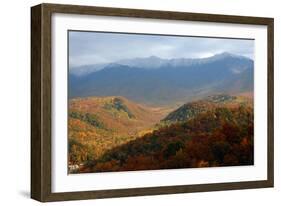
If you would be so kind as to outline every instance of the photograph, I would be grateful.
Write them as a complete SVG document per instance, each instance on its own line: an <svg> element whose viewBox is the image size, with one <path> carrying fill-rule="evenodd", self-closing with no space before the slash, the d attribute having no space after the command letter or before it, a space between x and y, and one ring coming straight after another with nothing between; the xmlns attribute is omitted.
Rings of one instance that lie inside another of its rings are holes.
<svg viewBox="0 0 281 206"><path fill-rule="evenodd" d="M246 39L215 37L178 36L105 32L83 31L69 30L68 35L68 170L69 174L82 173L109 172L210 167L237 166L254 165L254 117L253 113L254 105L254 39Z"/></svg>
<svg viewBox="0 0 281 206"><path fill-rule="evenodd" d="M122 7L108 7L89 5L78 5L43 3L31 7L30 72L31 96L30 194L31 198L41 202L66 201L124 197L161 195L217 191L253 189L274 187L274 17L223 13L198 13L191 10L176 11Z"/></svg>

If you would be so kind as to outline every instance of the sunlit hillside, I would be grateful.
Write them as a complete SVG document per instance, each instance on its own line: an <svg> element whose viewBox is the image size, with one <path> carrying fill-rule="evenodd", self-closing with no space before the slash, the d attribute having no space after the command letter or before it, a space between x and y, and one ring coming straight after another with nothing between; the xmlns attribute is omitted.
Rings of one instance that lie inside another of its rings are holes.
<svg viewBox="0 0 281 206"><path fill-rule="evenodd" d="M100 97L78 98L70 101L69 110L69 165L79 165L78 169L70 170L70 173L85 172L117 171L170 168L242 165L248 165L253 163L253 100L251 94L247 93L238 96L221 94L209 96L202 99L184 104L173 110L169 108L154 108L135 103L123 97Z"/></svg>

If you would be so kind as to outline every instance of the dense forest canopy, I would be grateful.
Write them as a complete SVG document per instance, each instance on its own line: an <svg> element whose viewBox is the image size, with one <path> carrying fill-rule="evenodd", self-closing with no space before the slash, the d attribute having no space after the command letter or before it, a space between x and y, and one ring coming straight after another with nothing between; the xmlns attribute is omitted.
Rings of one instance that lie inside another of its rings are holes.
<svg viewBox="0 0 281 206"><path fill-rule="evenodd" d="M203 99L187 103L173 110L169 109L151 108L132 102L122 97L88 98L76 99L71 102L69 116L69 165L79 165L79 169L69 171L73 173L80 172L101 172L158 169L189 168L246 165L252 165L254 160L253 141L253 110L252 97L247 96L219 95L214 95Z"/></svg>

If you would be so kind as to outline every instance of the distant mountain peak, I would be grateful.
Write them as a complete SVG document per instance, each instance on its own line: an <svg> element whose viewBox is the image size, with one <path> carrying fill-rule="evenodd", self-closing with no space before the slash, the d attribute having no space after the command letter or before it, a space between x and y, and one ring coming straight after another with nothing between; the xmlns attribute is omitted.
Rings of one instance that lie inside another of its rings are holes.
<svg viewBox="0 0 281 206"><path fill-rule="evenodd" d="M218 53L213 56L231 56L235 55L229 52L221 52L223 53Z"/></svg>
<svg viewBox="0 0 281 206"><path fill-rule="evenodd" d="M130 66L117 63L111 63L107 65L102 69L107 69L105 70L110 69L115 69L113 70L122 69L131 69L131 67Z"/></svg>
<svg viewBox="0 0 281 206"><path fill-rule="evenodd" d="M239 59L243 58L244 59L248 59L247 57L240 55L235 54L228 52L221 52L223 53L218 53L210 57L211 58L221 59L229 57L235 58L239 58Z"/></svg>
<svg viewBox="0 0 281 206"><path fill-rule="evenodd" d="M120 64L132 67L136 67L146 69L153 69L158 68L166 64L168 61L167 59L163 59L159 57L152 55L153 56L145 57L141 57L130 59L124 59L117 62L119 64Z"/></svg>

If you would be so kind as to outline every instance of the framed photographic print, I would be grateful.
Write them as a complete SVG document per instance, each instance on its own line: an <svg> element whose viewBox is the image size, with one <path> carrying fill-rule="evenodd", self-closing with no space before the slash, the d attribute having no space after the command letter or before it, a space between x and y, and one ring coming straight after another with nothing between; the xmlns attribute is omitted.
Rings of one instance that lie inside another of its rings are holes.
<svg viewBox="0 0 281 206"><path fill-rule="evenodd" d="M175 12L50 4L41 4L31 8L31 93L32 112L31 129L31 197L42 202L53 201L163 194L274 187L273 155L273 19L269 18Z"/></svg>

